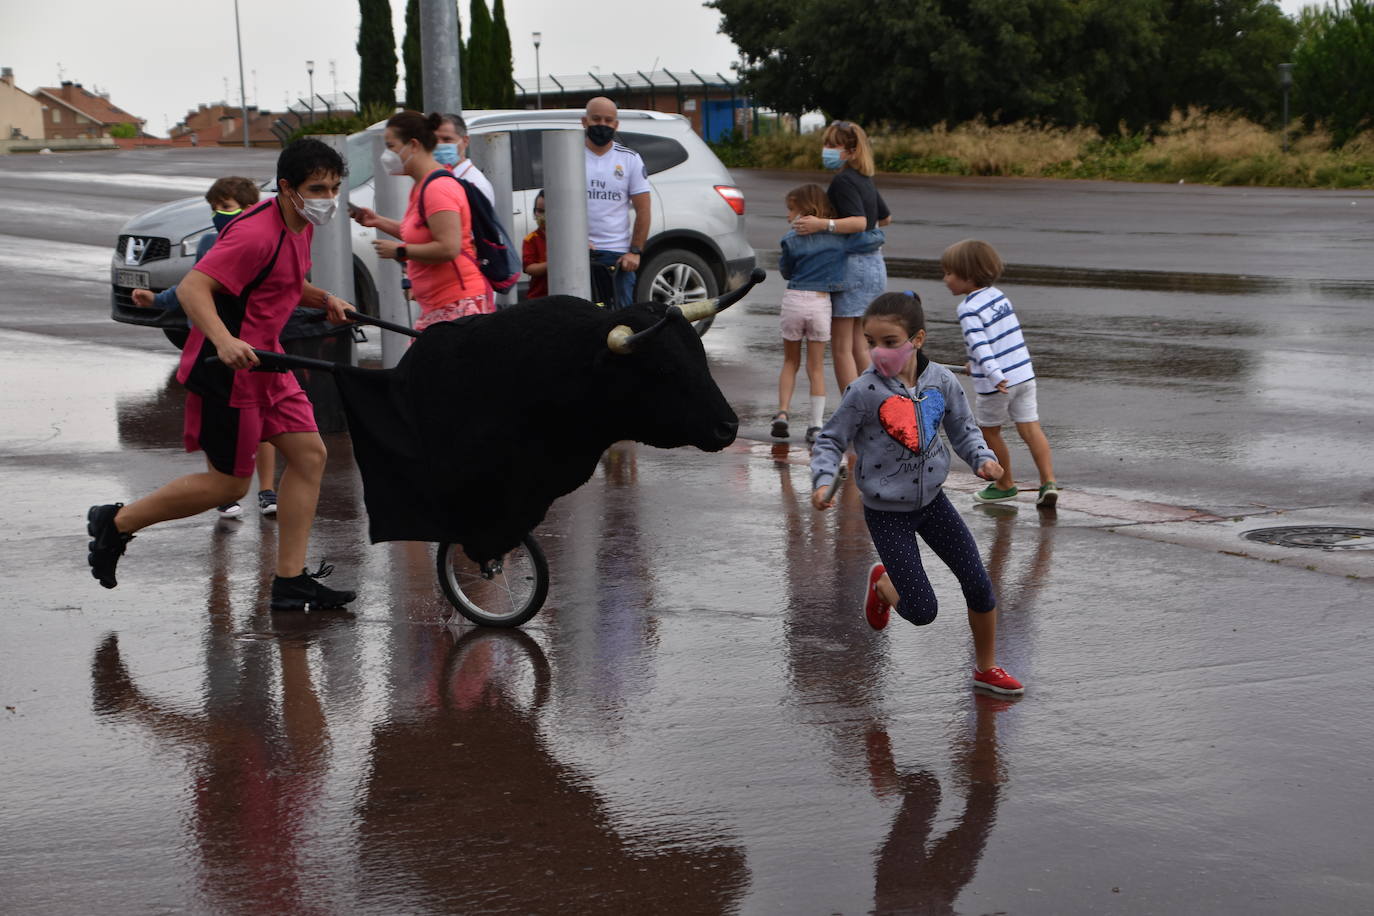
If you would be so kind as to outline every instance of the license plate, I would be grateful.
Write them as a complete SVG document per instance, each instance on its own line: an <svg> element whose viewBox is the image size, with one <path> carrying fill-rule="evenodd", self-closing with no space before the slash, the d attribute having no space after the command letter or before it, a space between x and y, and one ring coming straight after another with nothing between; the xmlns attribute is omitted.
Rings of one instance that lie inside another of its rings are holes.
<svg viewBox="0 0 1374 916"><path fill-rule="evenodd" d="M150 288L150 272L138 270L116 269L115 285L131 288Z"/></svg>

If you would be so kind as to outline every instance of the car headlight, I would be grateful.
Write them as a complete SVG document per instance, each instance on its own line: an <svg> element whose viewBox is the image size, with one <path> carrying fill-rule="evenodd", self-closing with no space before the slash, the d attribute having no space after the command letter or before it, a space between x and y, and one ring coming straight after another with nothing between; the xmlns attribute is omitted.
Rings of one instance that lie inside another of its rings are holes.
<svg viewBox="0 0 1374 916"><path fill-rule="evenodd" d="M201 238L215 231L213 226L210 226L197 231L187 236L181 240L180 245L181 256L186 257L194 257L196 253Z"/></svg>

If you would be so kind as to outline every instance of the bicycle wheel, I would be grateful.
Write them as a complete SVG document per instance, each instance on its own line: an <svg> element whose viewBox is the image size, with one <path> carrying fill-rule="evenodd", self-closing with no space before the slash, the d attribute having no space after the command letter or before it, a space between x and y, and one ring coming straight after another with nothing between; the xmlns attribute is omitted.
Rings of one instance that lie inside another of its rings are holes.
<svg viewBox="0 0 1374 916"><path fill-rule="evenodd" d="M440 543L436 558L438 579L445 596L460 614L477 625L496 627L517 627L529 620L540 610L547 596L549 582L548 565L541 548L531 535L526 535L521 544L501 559L488 564L485 569L469 559L458 544Z"/></svg>

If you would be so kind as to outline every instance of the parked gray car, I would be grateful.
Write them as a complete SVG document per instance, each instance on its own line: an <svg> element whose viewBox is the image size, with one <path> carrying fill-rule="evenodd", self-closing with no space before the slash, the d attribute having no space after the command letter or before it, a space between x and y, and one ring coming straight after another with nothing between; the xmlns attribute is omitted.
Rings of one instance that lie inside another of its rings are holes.
<svg viewBox="0 0 1374 916"><path fill-rule="evenodd" d="M638 276L637 299L676 303L712 297L742 284L755 266L755 253L746 238L744 197L723 165L682 116L642 110L623 110L617 139L643 156L651 185L652 224ZM112 316L115 321L161 328L179 346L186 337L186 319L133 305L131 293L134 288L164 289L176 285L193 265L197 240L210 229L208 208L202 196L171 202L134 217L120 231L111 265ZM472 111L465 116L472 135L502 131L511 133L514 195L509 229L517 245L534 227L531 212L534 196L543 185L542 139L546 131L580 127L581 110ZM371 245L376 231L351 223L356 306L370 314L377 314L376 260ZM383 129L381 124L347 138L350 202L371 207L373 200L371 131ZM271 196L271 182L264 182L264 195Z"/></svg>

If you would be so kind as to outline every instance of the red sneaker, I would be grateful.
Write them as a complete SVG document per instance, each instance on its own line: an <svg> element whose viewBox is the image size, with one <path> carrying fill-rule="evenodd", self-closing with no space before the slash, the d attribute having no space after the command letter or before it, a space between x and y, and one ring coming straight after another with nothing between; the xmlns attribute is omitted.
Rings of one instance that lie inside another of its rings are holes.
<svg viewBox="0 0 1374 916"><path fill-rule="evenodd" d="M993 667L981 672L975 665L973 677L975 687L981 687L1000 694L1013 695L1019 695L1024 693L1024 687L1021 682L1012 677L1002 667Z"/></svg>
<svg viewBox="0 0 1374 916"><path fill-rule="evenodd" d="M884 601L876 589L876 584L885 573L885 567L880 563L875 563L870 569L865 601L865 616L870 626L877 631L886 627L890 619L891 606Z"/></svg>

